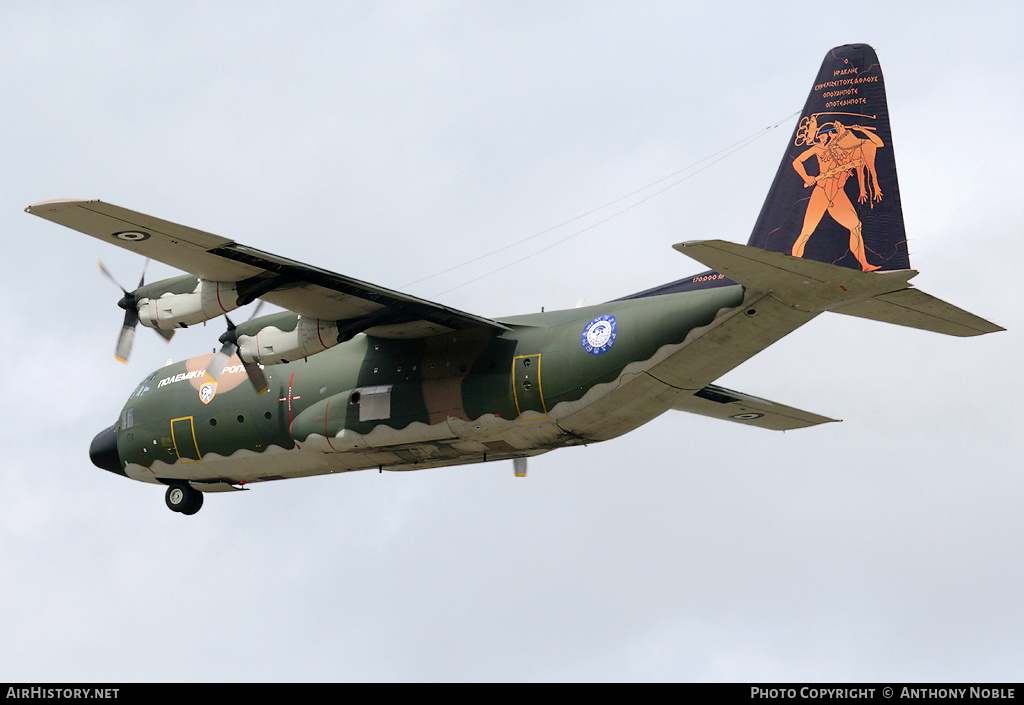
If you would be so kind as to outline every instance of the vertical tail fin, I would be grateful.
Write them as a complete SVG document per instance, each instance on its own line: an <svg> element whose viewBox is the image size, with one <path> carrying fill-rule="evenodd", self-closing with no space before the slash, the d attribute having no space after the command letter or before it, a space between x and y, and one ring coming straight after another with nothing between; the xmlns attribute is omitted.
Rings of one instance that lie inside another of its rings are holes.
<svg viewBox="0 0 1024 705"><path fill-rule="evenodd" d="M749 241L752 246L865 271L910 269L883 78L876 54L868 44L838 46L826 55Z"/></svg>

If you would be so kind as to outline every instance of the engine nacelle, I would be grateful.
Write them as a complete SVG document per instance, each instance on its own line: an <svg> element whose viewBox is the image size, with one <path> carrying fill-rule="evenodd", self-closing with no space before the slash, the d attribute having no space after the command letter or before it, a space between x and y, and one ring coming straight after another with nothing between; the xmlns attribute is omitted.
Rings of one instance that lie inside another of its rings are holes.
<svg viewBox="0 0 1024 705"><path fill-rule="evenodd" d="M192 325L206 321L238 308L239 296L236 283L212 281L186 275L144 286L136 292L139 320L145 326L166 330Z"/></svg>
<svg viewBox="0 0 1024 705"><path fill-rule="evenodd" d="M238 327L238 338L239 354L243 360L265 364L278 364L308 357L338 344L340 333L337 322L299 316L293 313L284 313L255 320ZM258 325L258 331L251 328Z"/></svg>

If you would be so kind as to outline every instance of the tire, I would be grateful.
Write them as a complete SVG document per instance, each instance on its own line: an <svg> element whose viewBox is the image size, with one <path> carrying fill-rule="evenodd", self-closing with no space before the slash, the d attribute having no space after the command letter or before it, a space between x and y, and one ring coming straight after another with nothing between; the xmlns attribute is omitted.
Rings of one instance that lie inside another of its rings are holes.
<svg viewBox="0 0 1024 705"><path fill-rule="evenodd" d="M193 515L201 509L204 499L204 493L195 489L190 487L191 498L187 507L181 510L181 513L188 515Z"/></svg>
<svg viewBox="0 0 1024 705"><path fill-rule="evenodd" d="M176 483L169 486L165 494L165 501L168 508L173 511L187 515L195 514L202 507L203 501L203 493L184 483Z"/></svg>

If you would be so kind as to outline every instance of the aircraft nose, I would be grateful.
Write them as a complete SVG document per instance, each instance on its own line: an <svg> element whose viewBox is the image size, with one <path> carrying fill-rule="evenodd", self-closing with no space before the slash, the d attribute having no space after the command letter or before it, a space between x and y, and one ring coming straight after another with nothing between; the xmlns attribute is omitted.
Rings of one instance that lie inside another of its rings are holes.
<svg viewBox="0 0 1024 705"><path fill-rule="evenodd" d="M95 436L90 446L90 458L94 465L100 468L117 474L126 475L122 467L117 448L117 433L115 427L112 425Z"/></svg>

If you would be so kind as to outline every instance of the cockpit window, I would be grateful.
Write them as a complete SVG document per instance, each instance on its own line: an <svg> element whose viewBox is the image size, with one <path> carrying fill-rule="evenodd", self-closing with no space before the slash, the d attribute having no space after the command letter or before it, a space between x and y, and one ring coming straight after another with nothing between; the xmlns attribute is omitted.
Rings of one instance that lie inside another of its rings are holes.
<svg viewBox="0 0 1024 705"><path fill-rule="evenodd" d="M150 388L151 384L156 376L156 371L148 376L141 382L133 393L129 398L135 398L140 396L147 392Z"/></svg>

